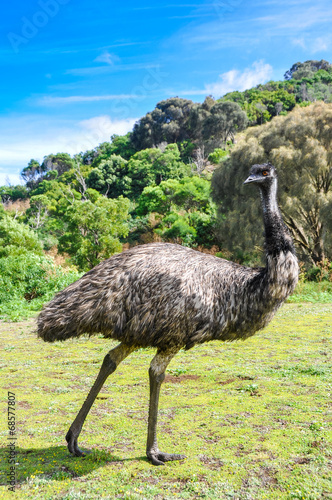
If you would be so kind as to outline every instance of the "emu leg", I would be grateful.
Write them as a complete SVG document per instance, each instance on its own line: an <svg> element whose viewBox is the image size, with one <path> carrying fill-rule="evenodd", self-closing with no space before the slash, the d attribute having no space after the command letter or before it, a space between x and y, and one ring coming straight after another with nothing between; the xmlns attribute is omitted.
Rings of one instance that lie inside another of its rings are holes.
<svg viewBox="0 0 332 500"><path fill-rule="evenodd" d="M94 384L89 392L87 397L83 405L72 424L66 436L66 439L69 452L76 456L84 456L84 452L79 449L77 442L77 440L87 415L90 410L92 405L108 376L115 371L117 366L136 348L122 344L120 344L110 351L104 358L100 371Z"/></svg>
<svg viewBox="0 0 332 500"><path fill-rule="evenodd" d="M149 409L148 428L147 445L146 452L147 456L151 461L153 465L164 465L164 463L168 461L179 460L186 458L184 455L166 453L159 451L157 440L157 420L159 397L161 385L165 377L165 370L170 361L178 350L171 350L160 352L158 351L152 362L149 370L150 388L150 398Z"/></svg>

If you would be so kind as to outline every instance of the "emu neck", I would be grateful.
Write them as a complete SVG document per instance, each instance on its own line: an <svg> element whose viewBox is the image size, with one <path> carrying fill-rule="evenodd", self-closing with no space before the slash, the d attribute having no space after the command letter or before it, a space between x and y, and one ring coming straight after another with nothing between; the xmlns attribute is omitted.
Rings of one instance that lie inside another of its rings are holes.
<svg viewBox="0 0 332 500"><path fill-rule="evenodd" d="M265 232L265 245L267 256L278 257L282 252L286 253L290 251L293 254L295 254L293 243L289 232L282 219L277 200L277 179L274 179L269 186L260 186Z"/></svg>
<svg viewBox="0 0 332 500"><path fill-rule="evenodd" d="M287 227L283 222L277 202L277 181L275 178L270 185L261 187L261 192L265 233L266 265L264 272L266 288L262 295L265 297L267 310L275 311L282 303L294 290L298 280L298 264L291 236Z"/></svg>

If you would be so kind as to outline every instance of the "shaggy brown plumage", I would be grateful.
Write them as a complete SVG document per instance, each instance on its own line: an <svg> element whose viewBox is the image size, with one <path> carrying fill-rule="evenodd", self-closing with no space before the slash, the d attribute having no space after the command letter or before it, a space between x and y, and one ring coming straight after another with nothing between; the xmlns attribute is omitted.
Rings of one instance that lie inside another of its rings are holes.
<svg viewBox="0 0 332 500"><path fill-rule="evenodd" d="M127 344L139 347L152 346L164 349L174 345L189 348L195 344L215 339L232 340L248 337L267 324L275 310L292 290L294 284L287 273L281 273L279 267L289 269L296 264L293 254L277 259L272 259L269 268L255 269L246 267L178 245L163 243L156 243L136 247L104 261L56 296L44 309L38 320L40 337L47 341L63 340L85 334L101 333L106 337L117 339Z"/></svg>
<svg viewBox="0 0 332 500"><path fill-rule="evenodd" d="M276 172L272 164L254 165L247 182L256 182L261 190L265 231L267 262L266 268L249 268L181 246L165 243L158 243L132 248L101 263L57 295L41 312L38 319L38 334L43 340L51 342L87 334L102 333L105 337L120 340L120 346L107 355L97 381L81 411L67 435L68 446L71 452L77 455L83 454L77 447L77 438L86 416L103 382L125 356L137 348L148 346L156 347L158 351L150 369L150 383L151 389L147 456L156 464L183 457L160 453L156 443L156 420L159 391L167 364L180 348L189 349L196 344L216 339L227 341L247 338L266 325L283 302L294 289L298 275L298 265L290 235L282 220L276 201L277 181Z"/></svg>

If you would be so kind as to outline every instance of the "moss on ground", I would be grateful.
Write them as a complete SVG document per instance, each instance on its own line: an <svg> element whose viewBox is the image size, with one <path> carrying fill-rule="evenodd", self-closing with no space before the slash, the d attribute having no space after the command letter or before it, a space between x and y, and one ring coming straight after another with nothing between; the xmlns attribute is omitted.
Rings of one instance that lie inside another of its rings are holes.
<svg viewBox="0 0 332 500"><path fill-rule="evenodd" d="M332 304L286 304L267 328L247 341L229 344L214 342L196 347L187 352L181 351L171 362L161 396L159 424L159 442L161 450L187 454L186 461L169 463L162 467L152 467L145 457L148 396L148 368L154 350L144 349L130 355L107 381L92 409L83 428L80 445L93 452L82 459L69 456L63 438L94 380L104 356L113 344L99 337L47 344L35 338L33 321L0 324L2 349L1 370L1 470L7 473L6 450L8 431L6 426L7 392L12 390L16 394L17 456L17 482L15 494L7 490L5 474L1 477L0 498L69 499L199 499L313 499L332 498L332 325Z"/></svg>

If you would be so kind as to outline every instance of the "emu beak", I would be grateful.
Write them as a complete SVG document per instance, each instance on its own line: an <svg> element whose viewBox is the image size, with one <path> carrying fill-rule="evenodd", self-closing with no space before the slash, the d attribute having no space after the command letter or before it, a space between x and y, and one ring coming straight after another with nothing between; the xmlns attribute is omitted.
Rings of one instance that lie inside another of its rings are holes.
<svg viewBox="0 0 332 500"><path fill-rule="evenodd" d="M257 178L253 175L250 175L244 182L243 184L247 184L255 181L256 179Z"/></svg>

